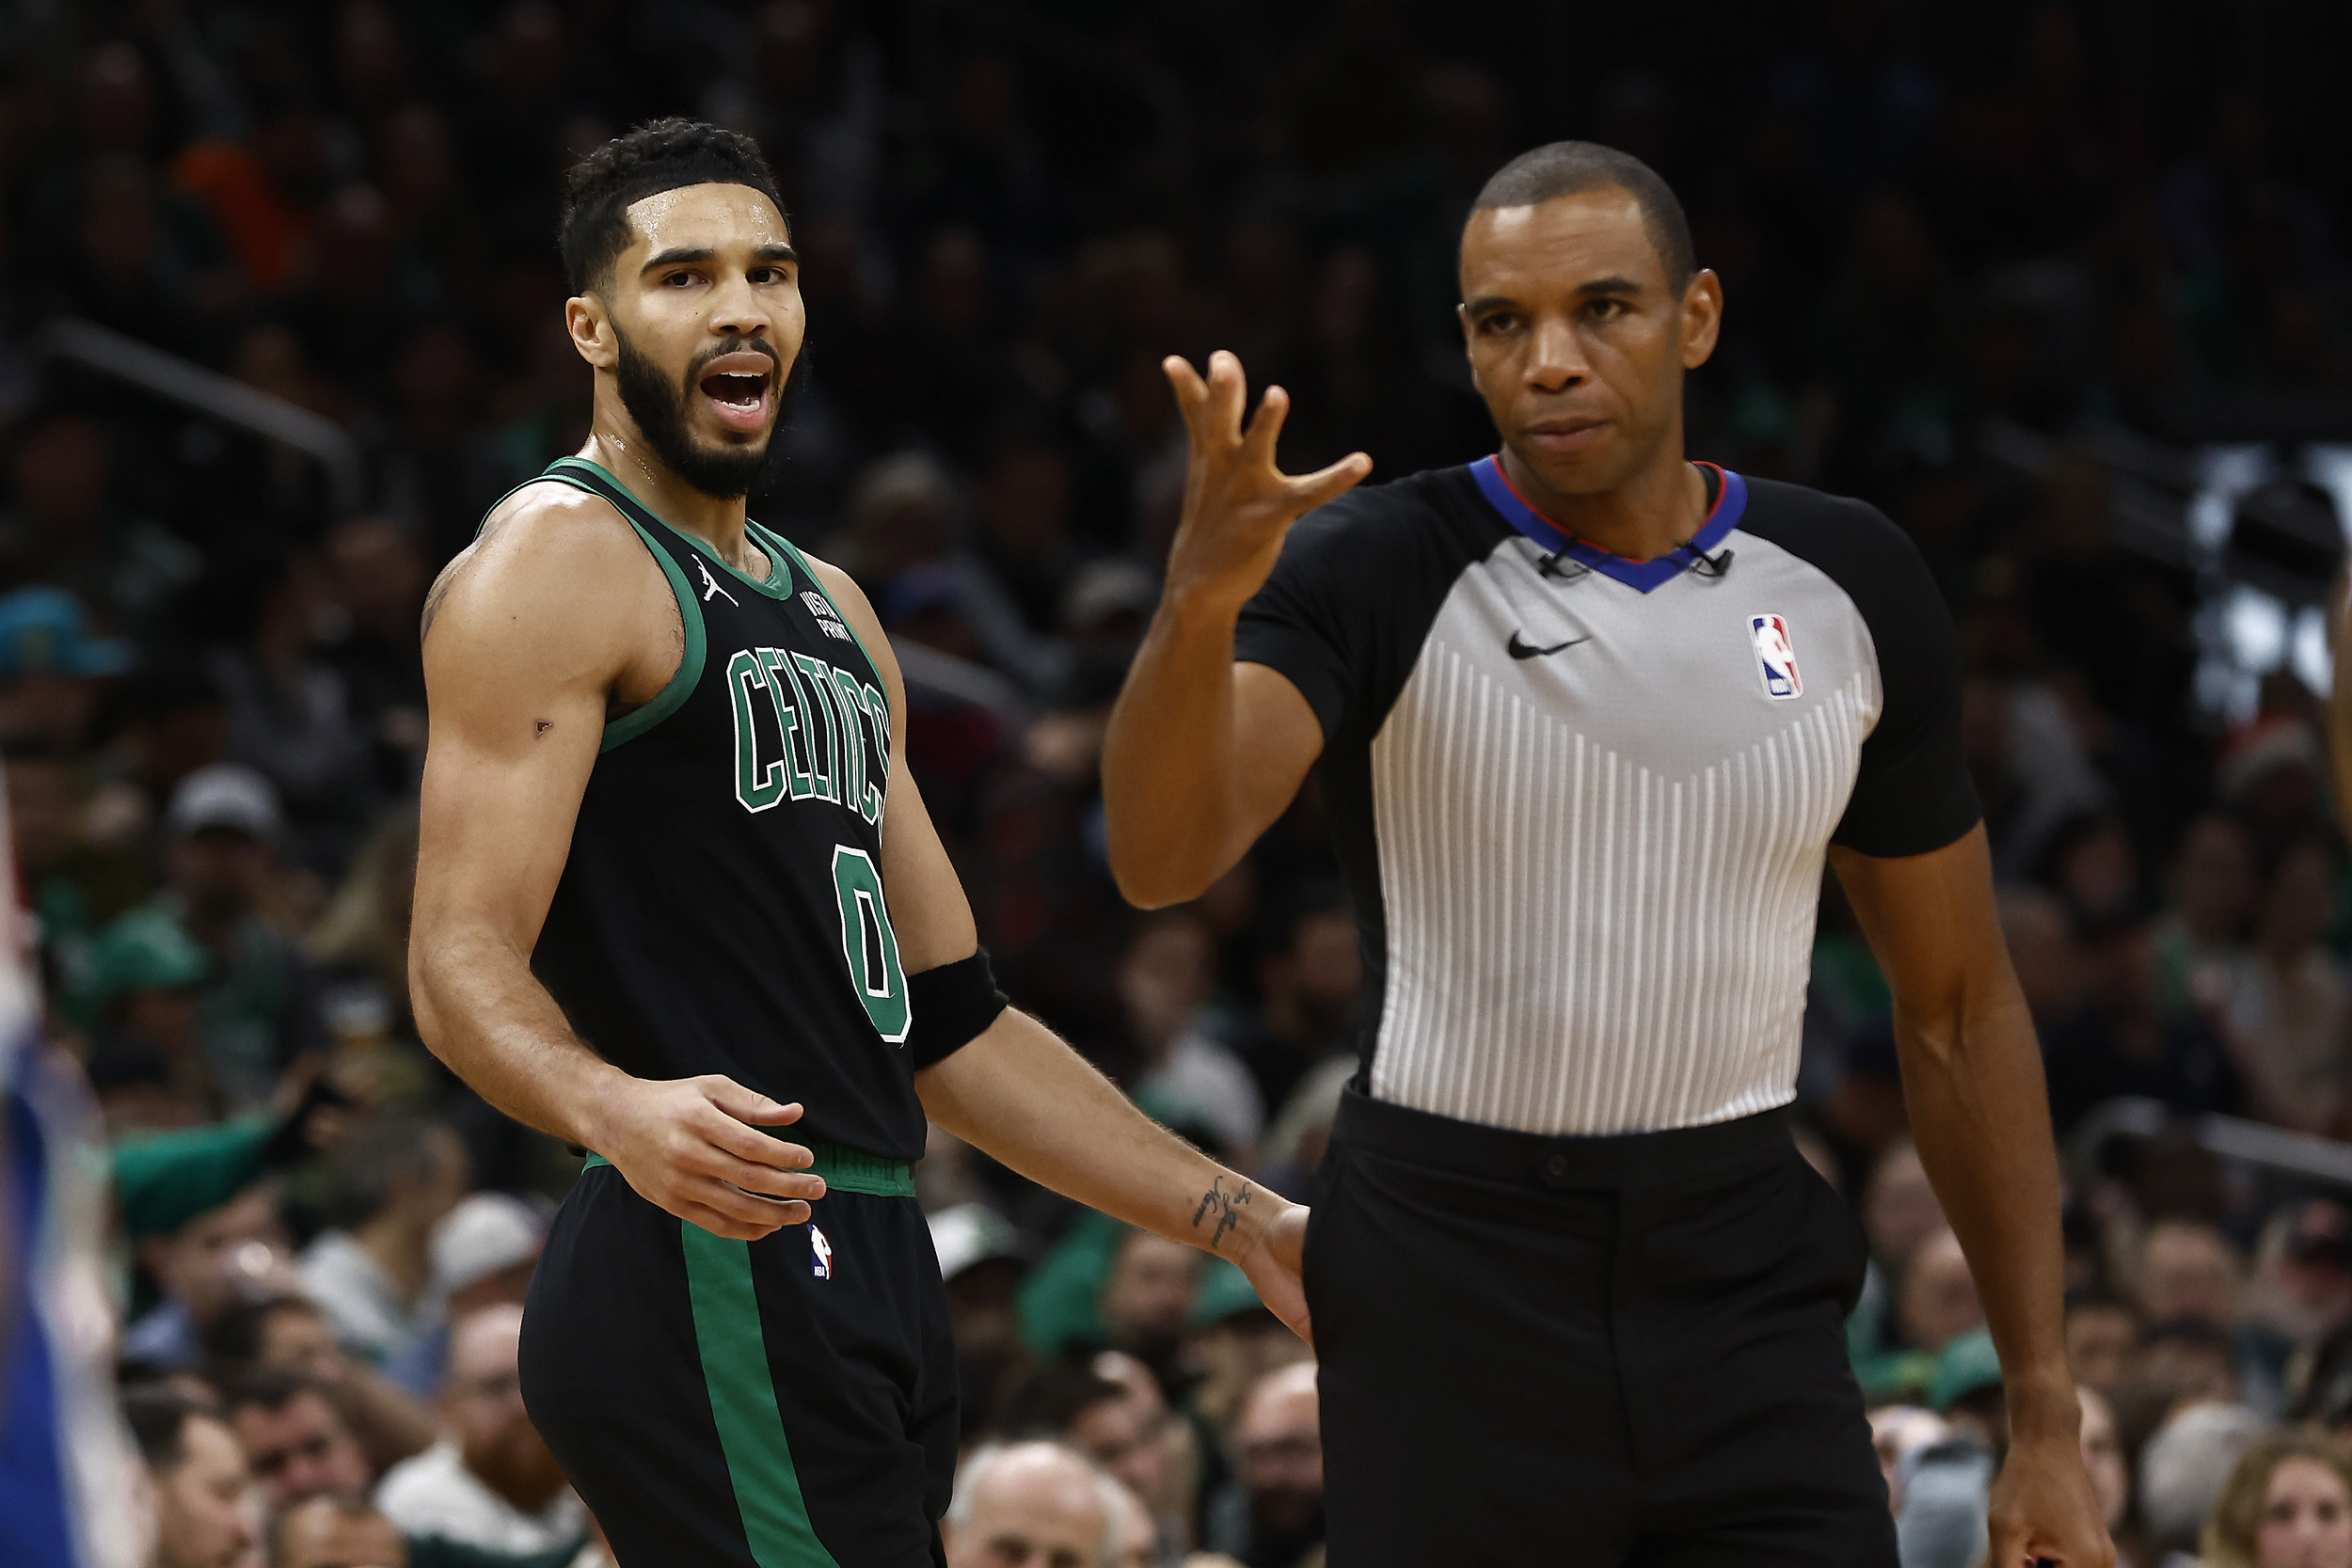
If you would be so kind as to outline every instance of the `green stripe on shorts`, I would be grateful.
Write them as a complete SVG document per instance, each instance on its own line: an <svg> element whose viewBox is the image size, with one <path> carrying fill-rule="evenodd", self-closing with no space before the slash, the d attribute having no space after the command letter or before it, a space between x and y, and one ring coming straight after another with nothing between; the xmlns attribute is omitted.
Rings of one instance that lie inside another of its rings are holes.
<svg viewBox="0 0 2352 1568"><path fill-rule="evenodd" d="M816 1159L809 1171L824 1180L830 1189L887 1197L913 1197L916 1195L911 1165L841 1146L803 1140ZM590 1154L582 1167L583 1171L611 1164L601 1154Z"/></svg>
<svg viewBox="0 0 2352 1568"><path fill-rule="evenodd" d="M690 1223L679 1222L697 1346L720 1441L753 1559L762 1568L839 1568L834 1559L816 1535L805 1506L773 1387L753 1280L748 1243L720 1238Z"/></svg>

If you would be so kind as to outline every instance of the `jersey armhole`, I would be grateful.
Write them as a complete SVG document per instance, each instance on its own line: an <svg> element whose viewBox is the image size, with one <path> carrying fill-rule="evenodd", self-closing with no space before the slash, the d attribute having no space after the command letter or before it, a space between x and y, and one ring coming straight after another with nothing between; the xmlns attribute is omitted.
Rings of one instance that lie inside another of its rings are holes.
<svg viewBox="0 0 2352 1568"><path fill-rule="evenodd" d="M678 709L700 681L707 657L707 632L693 590L675 559L635 519L628 520L669 582L679 610L685 642L678 669L650 702L606 724L598 753L610 751L653 728Z"/></svg>
<svg viewBox="0 0 2352 1568"><path fill-rule="evenodd" d="M660 545L645 527L617 505L613 509L636 533L664 575L678 608L685 644L677 670L654 699L605 725L599 748L599 755L652 729L680 707L699 682L707 657L707 632L694 592L673 555ZM596 488L552 468L538 478L563 483L611 502L612 499Z"/></svg>

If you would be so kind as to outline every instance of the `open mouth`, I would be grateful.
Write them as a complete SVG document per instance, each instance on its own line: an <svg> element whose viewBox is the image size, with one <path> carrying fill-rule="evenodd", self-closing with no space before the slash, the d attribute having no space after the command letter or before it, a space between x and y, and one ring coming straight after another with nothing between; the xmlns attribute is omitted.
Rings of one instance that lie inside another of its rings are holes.
<svg viewBox="0 0 2352 1568"><path fill-rule="evenodd" d="M770 410L770 392L774 377L773 362L764 355L748 352L726 355L712 362L697 385L723 425L736 431L755 431L765 425Z"/></svg>

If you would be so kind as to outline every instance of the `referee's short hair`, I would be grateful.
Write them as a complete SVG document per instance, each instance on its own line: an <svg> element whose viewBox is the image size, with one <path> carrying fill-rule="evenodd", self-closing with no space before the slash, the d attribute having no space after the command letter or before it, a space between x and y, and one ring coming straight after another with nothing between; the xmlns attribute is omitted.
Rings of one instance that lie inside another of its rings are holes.
<svg viewBox="0 0 2352 1568"><path fill-rule="evenodd" d="M1473 204L1474 211L1531 205L1596 189L1616 187L1632 196L1643 213L1645 227L1674 289L1686 287L1697 270L1695 249L1685 211L1668 183L1643 161L1621 150L1590 141L1564 140L1539 146L1517 156L1488 179Z"/></svg>

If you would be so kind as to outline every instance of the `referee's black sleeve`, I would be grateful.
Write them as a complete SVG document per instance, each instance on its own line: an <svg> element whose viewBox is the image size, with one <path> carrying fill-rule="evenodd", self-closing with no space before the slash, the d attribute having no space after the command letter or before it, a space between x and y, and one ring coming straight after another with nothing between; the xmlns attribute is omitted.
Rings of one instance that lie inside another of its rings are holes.
<svg viewBox="0 0 2352 1568"><path fill-rule="evenodd" d="M1957 841L1980 820L1981 812L1966 765L1962 737L1962 665L1951 617L1926 562L1910 539L1876 511L1860 502L1840 502L1839 547L1823 562L1862 612L1875 645L1883 692L1881 717L1862 749L1857 784L1832 842L1868 855L1891 859L1931 852Z"/></svg>
<svg viewBox="0 0 2352 1568"><path fill-rule="evenodd" d="M1243 610L1236 626L1234 658L1273 668L1291 681L1313 708L1327 742L1347 723L1368 737L1376 729L1414 668L1431 625L1462 569L1489 552L1508 530L1483 502L1464 467L1431 471L1349 492L1294 524L1266 583Z"/></svg>
<svg viewBox="0 0 2352 1568"><path fill-rule="evenodd" d="M1351 624L1344 543L1348 509L1334 506L1319 509L1295 524L1267 581L1245 607L1236 626L1234 659L1265 665L1288 678L1313 708L1327 740L1339 726L1349 705L1356 628Z"/></svg>

